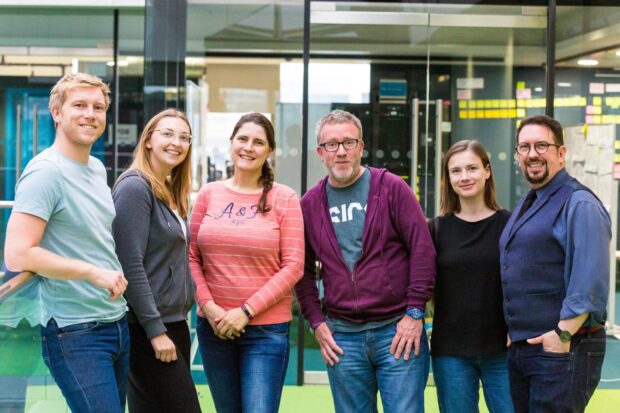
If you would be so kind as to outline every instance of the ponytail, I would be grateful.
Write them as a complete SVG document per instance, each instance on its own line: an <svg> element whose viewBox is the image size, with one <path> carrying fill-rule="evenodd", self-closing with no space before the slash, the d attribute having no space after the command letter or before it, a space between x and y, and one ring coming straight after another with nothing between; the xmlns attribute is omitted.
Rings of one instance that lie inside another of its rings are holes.
<svg viewBox="0 0 620 413"><path fill-rule="evenodd" d="M263 187L263 191L261 196L259 200L258 209L260 213L264 214L268 212L272 209L271 205L266 203L267 197L268 192L272 189L275 177L273 170L268 160L265 161L262 167L262 174L260 180Z"/></svg>

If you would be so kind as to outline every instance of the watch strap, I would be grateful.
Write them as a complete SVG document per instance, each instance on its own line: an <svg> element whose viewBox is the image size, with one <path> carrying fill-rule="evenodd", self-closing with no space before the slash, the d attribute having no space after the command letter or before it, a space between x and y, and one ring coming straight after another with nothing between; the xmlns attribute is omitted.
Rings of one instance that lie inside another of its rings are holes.
<svg viewBox="0 0 620 413"><path fill-rule="evenodd" d="M554 330L555 332L559 337L562 342L567 342L571 341L572 337L571 333L569 331L563 330L560 329L559 326L556 326Z"/></svg>

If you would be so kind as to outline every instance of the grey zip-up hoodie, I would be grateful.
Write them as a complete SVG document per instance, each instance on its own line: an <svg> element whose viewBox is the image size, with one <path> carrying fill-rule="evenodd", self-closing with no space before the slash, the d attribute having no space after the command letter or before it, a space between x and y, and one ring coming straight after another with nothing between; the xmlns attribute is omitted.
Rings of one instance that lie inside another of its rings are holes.
<svg viewBox="0 0 620 413"><path fill-rule="evenodd" d="M140 322L149 339L166 332L164 323L185 320L194 300L195 286L190 272L188 254L189 229L186 222L187 236L183 235L181 224L172 211L165 203L155 197L148 181L136 171L131 170L120 176L112 191L116 212L116 217L113 223L113 234L116 244L116 251L128 283L125 295L129 305L128 322Z"/></svg>

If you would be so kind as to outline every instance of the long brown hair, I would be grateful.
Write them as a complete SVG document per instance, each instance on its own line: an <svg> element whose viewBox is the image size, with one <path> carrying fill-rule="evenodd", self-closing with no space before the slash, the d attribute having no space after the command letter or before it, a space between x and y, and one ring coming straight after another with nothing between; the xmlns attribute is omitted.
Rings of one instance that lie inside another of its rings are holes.
<svg viewBox="0 0 620 413"><path fill-rule="evenodd" d="M270 150L274 151L276 146L275 139L275 134L273 126L270 120L260 113L253 112L244 115L239 119L234 128L230 137L231 142L240 128L246 123L253 123L261 127L264 131L266 135ZM259 200L258 211L263 214L269 212L271 209L271 205L267 204L266 201L267 195L273 186L275 177L274 172L270 164L268 159L266 159L262 166L261 175L258 182L263 186L262 194Z"/></svg>
<svg viewBox="0 0 620 413"><path fill-rule="evenodd" d="M461 211L460 199L452 187L450 182L448 166L451 157L458 153L466 151L470 151L480 159L484 168L488 168L490 174L485 183L484 196L484 201L487 207L495 211L501 210L501 206L497 202L496 197L493 174L489 158L485 149L481 143L475 140L462 140L454 144L446 153L443 160L441 186L441 197L440 206L442 215L452 215Z"/></svg>
<svg viewBox="0 0 620 413"><path fill-rule="evenodd" d="M192 147L190 144L186 157L180 164L173 168L168 178L163 183L158 180L153 170L150 158L150 149L146 147L154 131L161 120L167 117L176 118L180 119L186 123L190 129L191 135L191 125L183 112L175 109L166 109L152 117L146 125L140 137L139 142L134 151L132 163L128 169L137 171L149 181L152 190L155 197L170 205L174 203L177 207L180 216L186 218L189 211L189 196L191 189L191 163Z"/></svg>

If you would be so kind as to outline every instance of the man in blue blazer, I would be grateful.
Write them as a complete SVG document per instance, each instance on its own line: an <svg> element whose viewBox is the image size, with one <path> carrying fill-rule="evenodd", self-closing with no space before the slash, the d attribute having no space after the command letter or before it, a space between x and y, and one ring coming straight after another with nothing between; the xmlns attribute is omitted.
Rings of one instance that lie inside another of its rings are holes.
<svg viewBox="0 0 620 413"><path fill-rule="evenodd" d="M564 168L566 149L563 145L562 125L552 118L543 115L523 119L517 131L516 156L531 190L518 204L500 239L501 271L504 294L504 311L508 329L508 360L512 398L517 412L583 412L599 381L605 350L605 333L606 307L608 294L609 252L611 233L610 217L602 204L590 190L568 174Z"/></svg>

